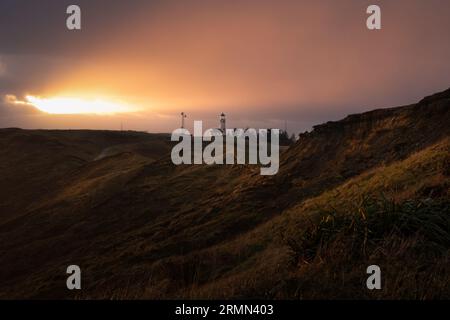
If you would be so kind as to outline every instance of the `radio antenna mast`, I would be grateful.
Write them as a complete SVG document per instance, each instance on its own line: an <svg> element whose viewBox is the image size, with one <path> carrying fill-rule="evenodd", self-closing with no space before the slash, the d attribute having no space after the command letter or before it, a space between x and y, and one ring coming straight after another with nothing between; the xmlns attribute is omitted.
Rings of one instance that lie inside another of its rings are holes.
<svg viewBox="0 0 450 320"><path fill-rule="evenodd" d="M186 117L187 119L187 115L183 112L181 112L181 128L184 129L184 121Z"/></svg>

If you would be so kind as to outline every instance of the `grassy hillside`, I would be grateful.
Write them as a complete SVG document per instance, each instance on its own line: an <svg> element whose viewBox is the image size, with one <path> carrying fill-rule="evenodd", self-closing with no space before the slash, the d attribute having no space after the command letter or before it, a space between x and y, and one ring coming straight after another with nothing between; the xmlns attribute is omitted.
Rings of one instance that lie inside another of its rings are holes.
<svg viewBox="0 0 450 320"><path fill-rule="evenodd" d="M449 185L450 89L410 106L372 111L315 127L314 131L302 135L299 141L281 154L280 172L272 177L259 175L259 166L174 166L169 159L170 145L168 136L129 132L0 130L0 191L0 298L11 298L338 298L448 298L450 230L449 207ZM83 273L83 291L70 293L65 287L66 267L71 264L79 264ZM365 289L366 266L377 263L383 270L383 290L374 292Z"/></svg>

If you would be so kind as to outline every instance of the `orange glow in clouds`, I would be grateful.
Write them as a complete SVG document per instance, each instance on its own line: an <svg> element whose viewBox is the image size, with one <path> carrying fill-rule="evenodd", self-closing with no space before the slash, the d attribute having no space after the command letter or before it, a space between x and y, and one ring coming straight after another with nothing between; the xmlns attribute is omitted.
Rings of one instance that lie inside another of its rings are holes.
<svg viewBox="0 0 450 320"><path fill-rule="evenodd" d="M31 105L43 112L51 114L111 114L132 112L138 110L122 102L114 102L109 100L97 99L90 100L78 98L62 97L42 98L31 96L26 96L26 103Z"/></svg>

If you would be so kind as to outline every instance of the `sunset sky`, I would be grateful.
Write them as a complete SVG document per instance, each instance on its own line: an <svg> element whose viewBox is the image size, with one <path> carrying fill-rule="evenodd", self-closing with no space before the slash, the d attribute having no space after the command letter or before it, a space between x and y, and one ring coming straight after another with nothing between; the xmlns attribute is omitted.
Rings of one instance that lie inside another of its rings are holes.
<svg viewBox="0 0 450 320"><path fill-rule="evenodd" d="M123 1L111 0L0 0L0 127L120 129L121 122L125 129L169 132L180 126L179 114L183 111L189 115L187 121L204 120L207 126L218 126L218 114L227 113L229 127L283 127L286 119L291 132L305 131L316 124L372 109L413 103L425 96L450 87L450 0L398 0L394 1L336 0L305 1L272 0L236 0ZM82 31L69 31L66 27L66 7L77 3L82 9ZM366 27L366 8L371 4L378 4L382 11L382 31L369 31ZM89 104L112 111L94 115L82 107ZM75 109L79 114L53 114Z"/></svg>

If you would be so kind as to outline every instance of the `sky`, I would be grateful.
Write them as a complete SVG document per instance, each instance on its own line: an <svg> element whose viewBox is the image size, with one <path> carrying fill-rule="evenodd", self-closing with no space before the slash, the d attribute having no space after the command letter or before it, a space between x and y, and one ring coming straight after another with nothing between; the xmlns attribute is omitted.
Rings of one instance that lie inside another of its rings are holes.
<svg viewBox="0 0 450 320"><path fill-rule="evenodd" d="M234 0L163 0L159 1L141 0L0 0L0 127L60 129L123 129L156 132L170 132L180 126L180 112L187 113L188 129L194 120L203 120L206 127L217 127L220 112L227 114L227 127L284 128L286 121L289 132L302 132L317 124L374 109L415 103L425 96L450 88L450 1L446 0L339 0ZM119 106L114 113L92 114L82 108L79 114L56 114L38 110L36 101L52 100L54 109L64 110L75 104ZM66 8L73 3L81 6L82 30L70 31L66 28ZM381 7L382 30L372 31L366 28L366 7L375 3Z"/></svg>

